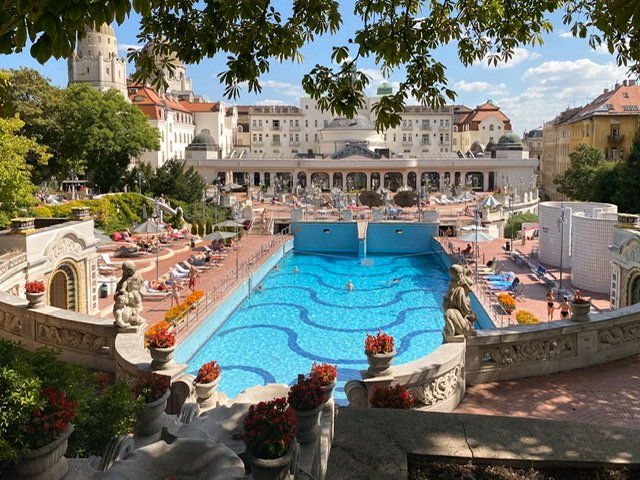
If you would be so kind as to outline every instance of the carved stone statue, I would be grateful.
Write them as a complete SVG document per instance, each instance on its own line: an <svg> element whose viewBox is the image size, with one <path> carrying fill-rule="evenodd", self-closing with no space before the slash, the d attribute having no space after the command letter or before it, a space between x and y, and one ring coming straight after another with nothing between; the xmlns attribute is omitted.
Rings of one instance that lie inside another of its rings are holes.
<svg viewBox="0 0 640 480"><path fill-rule="evenodd" d="M114 295L114 303L113 312L115 325L121 328L140 325L143 321L140 315L143 309L142 298L140 292L144 280L136 270L135 265L132 261L125 261L122 265L123 274L116 287L116 291Z"/></svg>
<svg viewBox="0 0 640 480"><path fill-rule="evenodd" d="M458 335L470 336L475 334L473 326L476 316L472 309L469 294L473 282L469 272L464 269L461 265L454 264L449 268L450 280L448 290L443 299L443 305L445 324L443 334L445 341L449 341L450 337Z"/></svg>

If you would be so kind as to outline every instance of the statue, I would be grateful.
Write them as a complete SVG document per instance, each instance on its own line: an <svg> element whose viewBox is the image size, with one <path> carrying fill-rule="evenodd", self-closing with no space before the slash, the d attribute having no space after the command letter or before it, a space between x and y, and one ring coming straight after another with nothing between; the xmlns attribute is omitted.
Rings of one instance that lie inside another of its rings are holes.
<svg viewBox="0 0 640 480"><path fill-rule="evenodd" d="M122 265L123 274L116 287L116 291L114 295L114 302L113 312L116 326L123 328L140 325L144 320L139 316L143 309L142 298L140 292L143 282L142 278L136 270L135 265L132 261L125 261Z"/></svg>
<svg viewBox="0 0 640 480"><path fill-rule="evenodd" d="M469 296L473 282L470 275L470 271L466 270L460 265L454 264L449 268L450 280L448 290L443 299L443 305L445 324L443 335L446 341L452 337L458 335L470 336L475 334L473 327L473 323L476 317L471 307L471 302Z"/></svg>

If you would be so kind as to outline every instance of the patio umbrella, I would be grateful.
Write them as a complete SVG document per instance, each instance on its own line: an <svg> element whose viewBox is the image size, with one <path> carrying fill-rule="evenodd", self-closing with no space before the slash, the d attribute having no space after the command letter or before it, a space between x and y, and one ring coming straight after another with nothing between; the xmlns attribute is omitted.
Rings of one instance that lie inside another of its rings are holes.
<svg viewBox="0 0 640 480"><path fill-rule="evenodd" d="M203 240L209 241L209 240L213 241L217 241L235 237L238 234L233 232L215 231L203 237Z"/></svg>
<svg viewBox="0 0 640 480"><path fill-rule="evenodd" d="M495 207L501 205L501 204L493 195L489 195L491 196L486 197L481 201L479 205L482 207L494 208Z"/></svg>
<svg viewBox="0 0 640 480"><path fill-rule="evenodd" d="M460 240L468 242L474 242L474 249L476 253L475 258L475 271L476 283L478 278L478 243L482 243L489 242L497 238L483 231L480 231L480 229L485 227L478 227L475 231L469 232L457 237Z"/></svg>
<svg viewBox="0 0 640 480"><path fill-rule="evenodd" d="M237 228L244 227L244 224L233 220L227 220L213 225L214 228L231 227Z"/></svg>
<svg viewBox="0 0 640 480"><path fill-rule="evenodd" d="M162 225L151 220L147 220L134 228L134 233L146 233L147 235L151 233L157 234L165 229L164 225Z"/></svg>
<svg viewBox="0 0 640 480"><path fill-rule="evenodd" d="M461 228L461 230L466 231L472 231L487 232L490 230L489 229L485 227L474 225L476 224L472 224Z"/></svg>
<svg viewBox="0 0 640 480"><path fill-rule="evenodd" d="M231 183L226 185L222 188L224 191L228 191L242 188L242 185L240 185L235 183Z"/></svg>

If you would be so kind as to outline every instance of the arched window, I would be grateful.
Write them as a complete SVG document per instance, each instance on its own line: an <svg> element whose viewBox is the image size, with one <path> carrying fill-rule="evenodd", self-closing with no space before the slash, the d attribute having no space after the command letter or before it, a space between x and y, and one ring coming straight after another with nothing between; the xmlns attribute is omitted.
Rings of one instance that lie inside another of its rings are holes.
<svg viewBox="0 0 640 480"><path fill-rule="evenodd" d="M77 311L77 278L74 270L69 264L61 264L51 277L49 292L49 304L55 307L68 310Z"/></svg>

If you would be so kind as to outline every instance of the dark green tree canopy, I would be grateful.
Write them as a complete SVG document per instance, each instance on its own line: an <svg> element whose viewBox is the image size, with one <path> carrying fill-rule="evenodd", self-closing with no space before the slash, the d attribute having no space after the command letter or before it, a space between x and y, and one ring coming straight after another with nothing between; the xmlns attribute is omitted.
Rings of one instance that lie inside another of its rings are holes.
<svg viewBox="0 0 640 480"><path fill-rule="evenodd" d="M375 107L379 129L399 124L402 107L410 96L435 108L455 98L455 92L447 88L446 68L437 49L446 45L455 45L459 59L465 66L486 58L492 64L511 59L517 46L541 44L543 34L552 30L548 16L554 12L564 13L563 21L575 37L586 38L591 46L605 45L616 56L618 65L628 65L633 72L640 72L640 21L634 16L640 7L640 0L544 0L536 2L521 0L501 0L482 2L467 0L432 2L405 0L356 0L353 13L360 23L345 45L334 45L330 66L316 65L303 79L303 89L325 109L331 110L335 115L352 117L363 103L364 91L370 79L355 66L360 58L372 57L385 74L399 68L406 70L406 77L396 93L381 97ZM139 40L141 44L154 43L154 51L169 66L174 55L191 65L222 51L227 54L226 68L219 75L229 97L235 98L243 81L251 93L261 91L259 77L269 71L272 61L300 61L302 47L324 35L337 32L343 20L339 2L334 0L295 0L284 10L281 3L267 0L194 2L178 0L128 0L108 1L78 0L5 1L0 11L0 53L19 52L31 41L31 55L42 63L51 57L69 57L75 46L76 34L83 31L85 24L122 23L133 10L142 16ZM157 60L151 58L151 48L129 54L140 66L138 78L156 77L161 84Z"/></svg>
<svg viewBox="0 0 640 480"><path fill-rule="evenodd" d="M601 150L581 143L569 156L570 160L570 167L564 172L556 176L553 181L559 192L574 200L606 202L611 200L612 182L611 175L616 168L614 162L606 161Z"/></svg>

